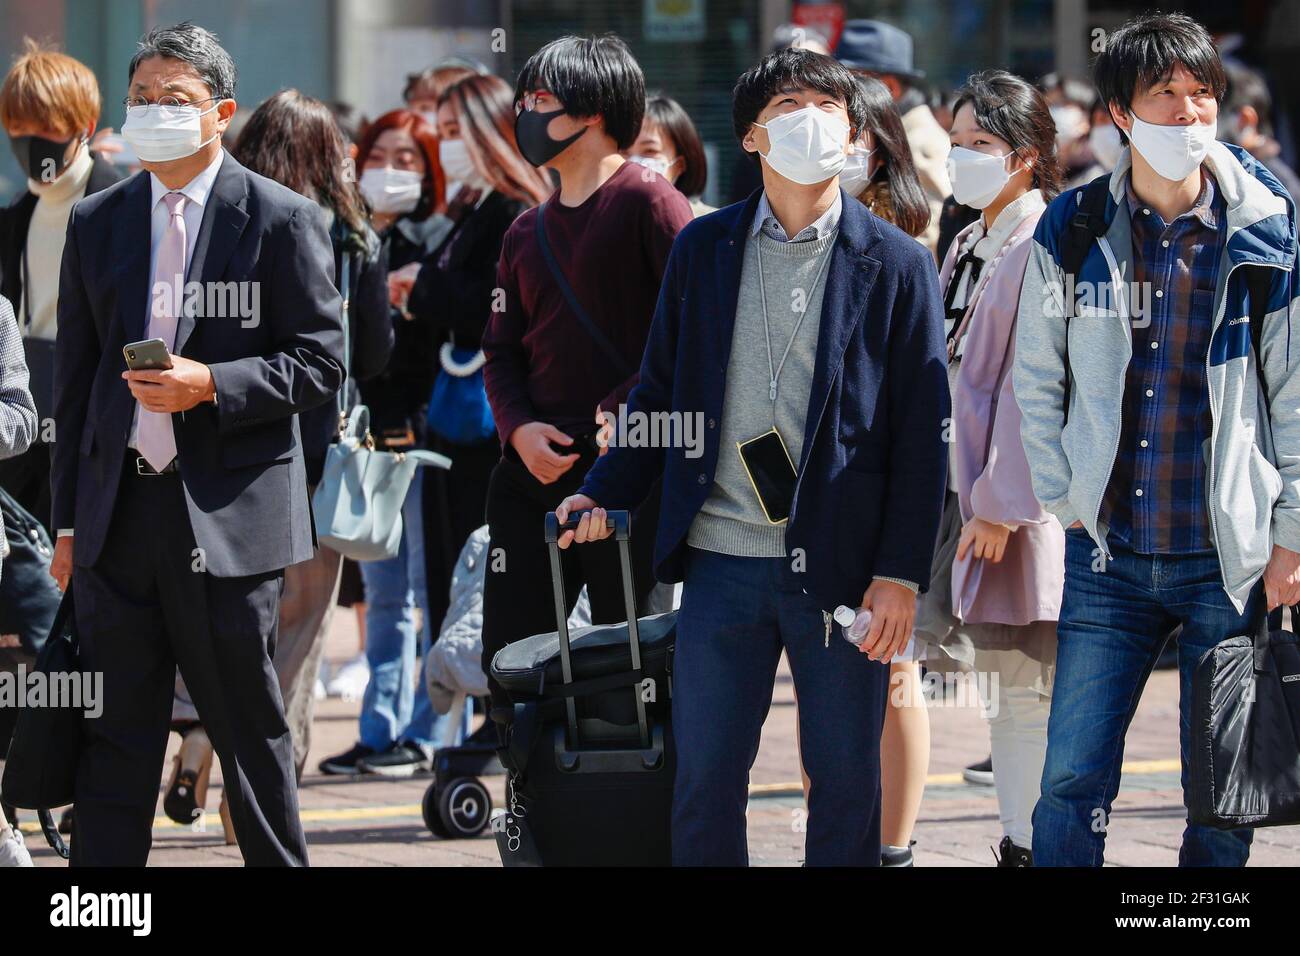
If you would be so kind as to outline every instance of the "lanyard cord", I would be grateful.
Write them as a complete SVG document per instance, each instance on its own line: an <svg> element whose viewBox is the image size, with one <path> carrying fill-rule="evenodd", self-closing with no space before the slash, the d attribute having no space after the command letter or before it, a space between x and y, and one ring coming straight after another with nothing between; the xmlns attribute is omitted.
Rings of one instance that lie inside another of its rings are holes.
<svg viewBox="0 0 1300 956"><path fill-rule="evenodd" d="M807 303L813 299L824 272L833 252L833 243L823 254L823 260L814 279L812 286L779 362L774 369L764 278L764 270L761 251L762 239L765 237L760 228L760 233L755 242L759 277L760 295L763 317L770 378L769 397L773 404L773 419L775 425L775 406L779 376L787 359L807 311Z"/></svg>

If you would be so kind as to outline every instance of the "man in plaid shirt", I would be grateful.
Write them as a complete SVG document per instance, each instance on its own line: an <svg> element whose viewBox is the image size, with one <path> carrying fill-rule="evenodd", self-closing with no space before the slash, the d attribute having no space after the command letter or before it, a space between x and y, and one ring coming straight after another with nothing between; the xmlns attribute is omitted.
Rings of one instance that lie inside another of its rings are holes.
<svg viewBox="0 0 1300 956"><path fill-rule="evenodd" d="M1192 554L1214 552L1205 497L1206 463L1202 448L1211 435L1211 423L1205 361L1211 337L1213 296L1219 276L1223 241L1224 201L1207 170L1195 205L1169 222L1135 194L1131 178L1126 181L1126 209L1132 233L1135 288L1154 290L1141 300L1146 314L1134 311L1132 330L1133 352L1125 378L1121 437L1101 516L1112 536L1140 554Z"/></svg>

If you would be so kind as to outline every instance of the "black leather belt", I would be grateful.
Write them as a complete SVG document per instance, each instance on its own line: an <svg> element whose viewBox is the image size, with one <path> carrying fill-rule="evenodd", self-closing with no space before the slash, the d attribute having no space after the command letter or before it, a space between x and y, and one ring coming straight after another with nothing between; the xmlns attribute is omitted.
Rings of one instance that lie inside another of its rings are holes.
<svg viewBox="0 0 1300 956"><path fill-rule="evenodd" d="M176 474L179 470L178 459L174 458L161 470L155 470L143 456L134 456L128 455L127 460L128 467L132 467L131 463L134 461L134 470L137 475L153 477Z"/></svg>

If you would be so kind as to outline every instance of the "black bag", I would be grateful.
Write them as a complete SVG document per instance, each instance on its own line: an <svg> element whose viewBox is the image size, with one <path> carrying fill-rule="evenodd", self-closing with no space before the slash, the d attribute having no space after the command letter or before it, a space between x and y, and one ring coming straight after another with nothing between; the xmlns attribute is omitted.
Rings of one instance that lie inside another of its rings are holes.
<svg viewBox="0 0 1300 956"><path fill-rule="evenodd" d="M82 707L22 707L6 758L3 779L0 783L0 797L6 805L25 809L44 810L71 804L82 742ZM58 610L48 639L37 656L34 671L47 675L81 674L71 583Z"/></svg>
<svg viewBox="0 0 1300 956"><path fill-rule="evenodd" d="M545 517L559 632L537 635L502 648L491 661L492 677L508 694L514 706L500 758L508 770L507 811L493 823L504 865L668 866L671 862L670 822L675 760L670 718L671 664L675 635L676 611L637 620L629 545L631 516L626 512L608 513L619 547L628 624L586 627L569 635L558 540L561 530L576 527L576 518L561 528L553 513Z"/></svg>
<svg viewBox="0 0 1300 956"><path fill-rule="evenodd" d="M1207 652L1198 663L1193 682L1193 706L1189 768L1189 815L1191 822L1220 829L1300 824L1300 640L1294 632L1271 629L1268 615L1262 615L1256 634L1231 637ZM1292 608L1292 629L1300 619L1300 609Z"/></svg>
<svg viewBox="0 0 1300 956"><path fill-rule="evenodd" d="M0 487L0 519L9 550L0 569L0 634L17 634L22 651L33 656L37 654L49 633L62 596L49 573L54 545L42 524L4 489ZM0 735L0 750L8 739Z"/></svg>

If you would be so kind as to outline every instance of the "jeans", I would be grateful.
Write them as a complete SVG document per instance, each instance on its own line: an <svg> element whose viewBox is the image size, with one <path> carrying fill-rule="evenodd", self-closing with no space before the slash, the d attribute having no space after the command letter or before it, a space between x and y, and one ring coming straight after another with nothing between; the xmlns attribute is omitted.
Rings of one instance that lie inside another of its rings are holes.
<svg viewBox="0 0 1300 956"><path fill-rule="evenodd" d="M798 715L803 765L811 781L805 844L807 865L880 865L880 741L886 703L889 666L871 661L843 638L834 624L828 638L822 608L805 592L789 558L735 557L692 548L688 557L673 663L673 718L677 760L672 817L672 864L742 866L747 864L746 818L749 771L758 752L761 730L771 703L777 667L783 649L787 655L799 702Z"/></svg>
<svg viewBox="0 0 1300 956"><path fill-rule="evenodd" d="M1111 805L1118 791L1125 736L1148 676L1173 626L1183 625L1178 641L1180 681L1180 745L1184 794L1187 788L1193 673L1204 653L1228 637L1249 633L1262 610L1262 584L1257 586L1240 615L1224 593L1217 554L1141 556L1113 539L1109 543L1114 559L1106 563L1088 535L1079 529L1067 532L1064 599L1058 627L1058 655L1041 795L1033 816L1033 852L1036 866L1101 866ZM1253 831L1247 828L1225 831L1187 823L1178 862L1183 866L1242 866L1248 858Z"/></svg>
<svg viewBox="0 0 1300 956"><path fill-rule="evenodd" d="M423 661L427 661L434 633L443 622L430 620L426 587L421 482L416 474L403 504L403 532L398 554L390 559L359 563L366 591L366 655L370 671L360 714L360 743L380 753L403 741L417 744L428 751L444 744L443 737L450 715L439 715L433 710L423 677L423 666L417 671L415 609L421 610L422 626L418 638ZM467 715L453 743L460 743L467 732L470 701L466 701Z"/></svg>

